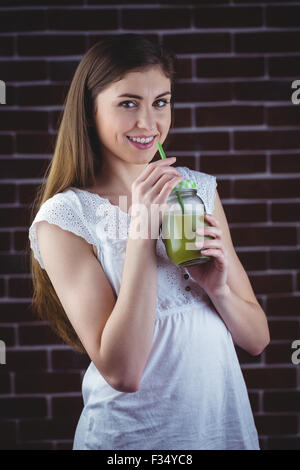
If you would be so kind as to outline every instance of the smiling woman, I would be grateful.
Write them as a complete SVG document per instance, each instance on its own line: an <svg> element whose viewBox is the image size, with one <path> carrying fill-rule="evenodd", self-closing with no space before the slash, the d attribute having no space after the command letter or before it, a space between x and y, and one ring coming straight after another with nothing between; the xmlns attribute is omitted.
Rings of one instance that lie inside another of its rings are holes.
<svg viewBox="0 0 300 470"><path fill-rule="evenodd" d="M172 190L182 178L193 179L208 214L213 214L217 183L214 176L184 167L174 168L175 157L152 161L157 151L157 142L165 143L173 120L172 103L175 69L174 55L141 35L125 34L106 38L87 51L75 72L66 101L53 158L34 207L39 207L29 230L32 253L32 276L34 283L34 301L40 316L48 321L63 340L74 348L87 353L91 360L82 383L84 406L75 432L73 449L129 450L134 449L259 449L258 437L245 384L235 350L229 326L239 317L248 319L250 310L249 304L231 296L214 298L226 321L222 319L208 295L215 294L215 287L226 287L225 262L221 273L221 259L205 276L198 271L194 278L170 261L159 233L161 224L155 210L164 206ZM148 228L150 210L151 234L144 239L133 238L137 217L126 212L115 202L123 194L147 209L139 223ZM211 226L216 236L212 250L218 252L222 239L218 238L219 228L215 219L215 227ZM120 228L117 238L111 235L118 223ZM235 333L244 328L241 321L236 323ZM247 331L255 332L254 320ZM152 227L152 208L155 222Z"/></svg>

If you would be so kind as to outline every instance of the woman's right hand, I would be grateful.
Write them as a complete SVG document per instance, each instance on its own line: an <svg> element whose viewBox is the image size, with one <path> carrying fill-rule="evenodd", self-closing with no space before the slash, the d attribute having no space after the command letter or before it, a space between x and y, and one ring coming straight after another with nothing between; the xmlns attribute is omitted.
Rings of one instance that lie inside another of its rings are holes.
<svg viewBox="0 0 300 470"><path fill-rule="evenodd" d="M166 202L171 191L180 181L182 177L176 168L170 166L176 161L176 157L172 157L150 163L135 180L132 184L131 188L132 192L132 206L130 210L131 214L131 234L135 238L142 236L142 238L149 238L157 240L158 237L164 211L168 206Z"/></svg>

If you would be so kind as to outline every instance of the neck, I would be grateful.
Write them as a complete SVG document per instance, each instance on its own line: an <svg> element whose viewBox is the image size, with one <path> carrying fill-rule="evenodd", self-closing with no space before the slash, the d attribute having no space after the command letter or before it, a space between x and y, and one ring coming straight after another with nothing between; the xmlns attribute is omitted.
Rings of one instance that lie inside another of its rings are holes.
<svg viewBox="0 0 300 470"><path fill-rule="evenodd" d="M141 173L148 164L130 164L122 162L118 165L110 165L103 161L102 169L96 178L97 183L97 187L102 188L107 188L107 189L120 194L131 194L131 188L132 184Z"/></svg>

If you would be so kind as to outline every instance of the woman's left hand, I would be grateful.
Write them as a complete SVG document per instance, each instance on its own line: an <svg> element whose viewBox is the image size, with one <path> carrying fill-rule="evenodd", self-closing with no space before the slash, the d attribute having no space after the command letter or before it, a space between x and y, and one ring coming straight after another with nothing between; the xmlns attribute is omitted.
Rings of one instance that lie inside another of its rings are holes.
<svg viewBox="0 0 300 470"><path fill-rule="evenodd" d="M196 247L200 249L202 254L211 257L211 259L205 263L191 266L186 268L198 285L205 290L208 295L216 294L226 290L228 271L228 256L222 240L222 232L220 228L219 223L212 215L205 214L205 219L211 226L204 225L204 234L202 229L196 230L196 235L211 236L215 239L208 239L203 242L196 242ZM203 252L203 249L208 250Z"/></svg>

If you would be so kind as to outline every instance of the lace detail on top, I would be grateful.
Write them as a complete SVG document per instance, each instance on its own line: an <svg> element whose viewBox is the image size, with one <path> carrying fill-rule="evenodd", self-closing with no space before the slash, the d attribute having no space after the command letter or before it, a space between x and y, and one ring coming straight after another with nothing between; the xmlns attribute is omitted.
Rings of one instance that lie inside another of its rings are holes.
<svg viewBox="0 0 300 470"><path fill-rule="evenodd" d="M123 267L125 258L130 219L130 215L97 194L78 188L71 188L54 196L45 202L41 207L29 230L30 243L35 257L39 262L42 268L45 269L41 259L37 241L35 224L39 221L45 220L84 238L87 242L96 246L99 260L117 296L121 285ZM199 303L199 299L209 301L208 295L196 284L190 274L187 280L184 276L188 271L184 268L178 267L169 260L161 233L156 244L158 274L157 305L158 318L166 315L173 309L178 311L178 307L187 306L193 303ZM206 212L212 213L214 206L214 197L216 185L216 180L214 176L188 169L187 167L176 167L184 179L188 178L196 180L197 193L201 198L205 206Z"/></svg>
<svg viewBox="0 0 300 470"><path fill-rule="evenodd" d="M36 228L36 223L42 221L46 221L49 223L54 224L65 230L70 231L86 240L89 244L96 244L96 243L89 229L84 216L83 216L80 205L75 194L74 195L70 195L68 199L65 196L64 192L55 195L43 203L29 229L29 237L31 249L33 250L34 256L37 260L42 268L45 269L40 253L37 237Z"/></svg>

